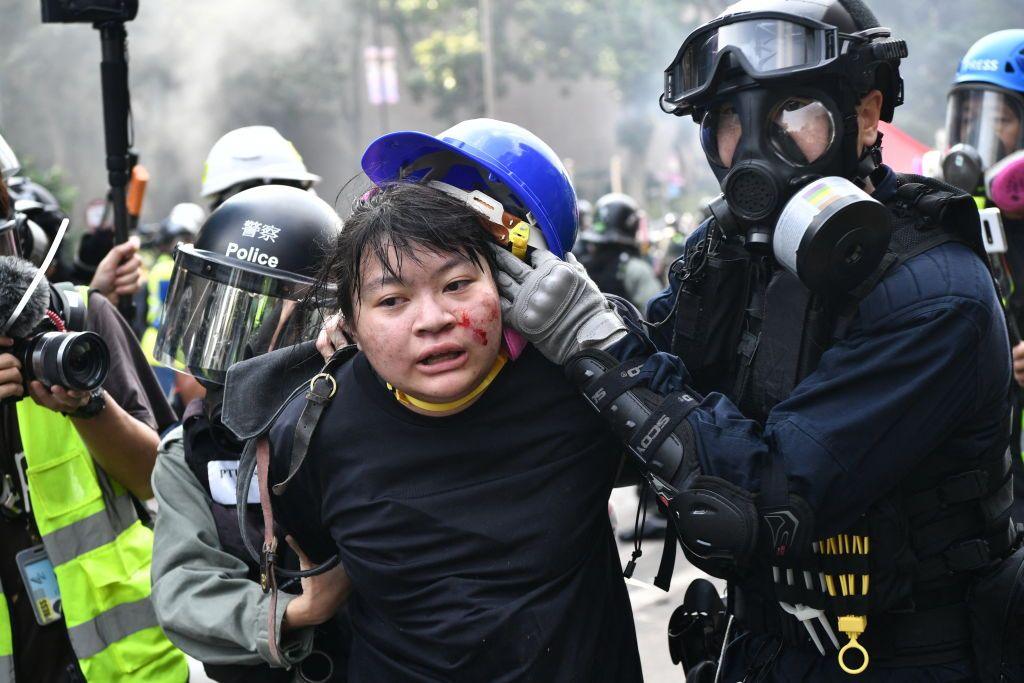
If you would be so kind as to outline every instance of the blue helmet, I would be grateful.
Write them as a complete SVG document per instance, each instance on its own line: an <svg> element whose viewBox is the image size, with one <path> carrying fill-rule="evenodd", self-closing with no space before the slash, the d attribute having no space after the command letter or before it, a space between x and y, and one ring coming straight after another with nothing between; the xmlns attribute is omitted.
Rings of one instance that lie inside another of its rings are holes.
<svg viewBox="0 0 1024 683"><path fill-rule="evenodd" d="M943 162L943 173L946 181L971 193L980 192L985 171L1007 156L1024 147L1024 28L999 31L985 36L972 45L960 62L948 99L946 129L949 148Z"/></svg>
<svg viewBox="0 0 1024 683"><path fill-rule="evenodd" d="M988 34L973 44L960 62L954 84L975 83L985 83L1017 92L1024 92L1024 29L1007 29Z"/></svg>
<svg viewBox="0 0 1024 683"><path fill-rule="evenodd" d="M441 181L466 191L478 190L502 202L506 209L521 216L530 214L543 234L549 250L563 258L576 241L578 222L576 194L563 163L549 146L532 133L517 125L491 119L480 118L461 122L436 136L414 131L403 131L387 134L373 141L364 152L361 164L368 177L377 184L405 179Z"/></svg>

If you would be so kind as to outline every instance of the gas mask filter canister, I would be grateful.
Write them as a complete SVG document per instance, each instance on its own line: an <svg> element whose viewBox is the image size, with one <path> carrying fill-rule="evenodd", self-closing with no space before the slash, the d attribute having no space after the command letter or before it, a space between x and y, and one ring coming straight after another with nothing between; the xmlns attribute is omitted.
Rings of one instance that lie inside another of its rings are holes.
<svg viewBox="0 0 1024 683"><path fill-rule="evenodd" d="M779 216L772 238L772 248L775 258L782 266L795 275L812 291L820 293L846 293L864 281L879 265L888 247L892 231L892 217L885 207L851 182L841 177L829 176L806 185L790 199Z"/></svg>
<svg viewBox="0 0 1024 683"><path fill-rule="evenodd" d="M986 193L999 209L1010 214L1024 213L1024 150L1020 150L1005 157L985 172L985 183Z"/></svg>

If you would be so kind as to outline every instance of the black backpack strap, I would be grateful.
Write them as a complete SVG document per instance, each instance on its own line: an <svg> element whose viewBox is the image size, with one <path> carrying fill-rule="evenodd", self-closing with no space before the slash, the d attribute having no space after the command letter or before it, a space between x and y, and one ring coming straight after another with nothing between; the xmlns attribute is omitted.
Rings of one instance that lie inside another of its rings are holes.
<svg viewBox="0 0 1024 683"><path fill-rule="evenodd" d="M305 395L306 403L294 430L288 474L284 480L272 486L272 490L275 495L282 495L302 465L307 455L311 440L324 410L337 391L337 384L333 374L336 370L354 356L358 349L354 344L337 349L318 374L309 381L309 388Z"/></svg>

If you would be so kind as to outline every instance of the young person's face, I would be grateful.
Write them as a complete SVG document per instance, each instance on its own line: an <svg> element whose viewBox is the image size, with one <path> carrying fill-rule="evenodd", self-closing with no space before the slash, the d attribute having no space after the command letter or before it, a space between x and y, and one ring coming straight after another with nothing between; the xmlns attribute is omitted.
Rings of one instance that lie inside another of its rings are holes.
<svg viewBox="0 0 1024 683"><path fill-rule="evenodd" d="M400 278L391 277L376 258L365 258L361 267L361 288L354 303L354 319L348 328L376 372L392 386L418 399L436 403L449 402L463 397L476 388L493 366L500 348L502 328L499 295L492 275L461 255L418 249L402 259L400 272L393 261L391 267L400 274Z"/></svg>

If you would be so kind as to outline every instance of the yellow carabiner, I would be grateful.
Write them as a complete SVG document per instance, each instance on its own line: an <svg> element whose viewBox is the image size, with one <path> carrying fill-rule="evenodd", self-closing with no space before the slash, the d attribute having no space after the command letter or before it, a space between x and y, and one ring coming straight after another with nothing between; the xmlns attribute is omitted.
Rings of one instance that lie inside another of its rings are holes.
<svg viewBox="0 0 1024 683"><path fill-rule="evenodd" d="M511 247L511 251L514 256L522 260L526 258L528 242L531 226L526 221L521 221L508 230L508 237Z"/></svg>
<svg viewBox="0 0 1024 683"><path fill-rule="evenodd" d="M866 616L839 616L838 623L839 630L847 635L849 641L839 650L838 657L839 666L848 674L853 675L861 674L867 667L870 660L867 650L858 642L858 638L866 628L867 620ZM851 650L859 651L863 659L859 667L851 667L845 661L846 655Z"/></svg>

